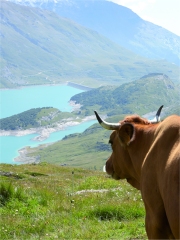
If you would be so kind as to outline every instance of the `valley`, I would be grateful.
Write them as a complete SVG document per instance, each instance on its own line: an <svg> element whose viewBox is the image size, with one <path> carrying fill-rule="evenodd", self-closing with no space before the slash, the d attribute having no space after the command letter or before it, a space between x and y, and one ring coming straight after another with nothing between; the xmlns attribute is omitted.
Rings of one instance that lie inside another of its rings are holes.
<svg viewBox="0 0 180 240"><path fill-rule="evenodd" d="M132 49L125 47L111 39L102 33L76 22L71 19L71 14L66 18L52 11L41 8L16 4L10 1L1 0L1 33L2 53L0 57L0 72L1 70L0 88L14 88L22 86L26 86L50 84L63 84L68 81L87 86L91 88L107 85L115 85L115 86L135 80L143 76L153 72L163 73L167 75L175 82L179 82L179 70L176 62L163 56L164 57L157 56L152 59L141 55L142 50L138 52L133 52ZM179 45L179 38L169 33L166 37L166 32L161 34L161 44L157 43L151 51L157 52L157 48L160 50L162 42L166 42L167 39L172 39L172 52L177 60L177 49ZM144 22L141 20L143 27L143 32L148 34L148 42L151 37L150 32L146 32L149 28L145 28ZM113 4L113 6L118 8L117 15L119 16L122 11L127 11L127 9L122 9ZM170 56L169 43L168 46L163 45L163 51L167 46L166 56ZM123 14L125 21L130 21L134 16L132 12L128 12L132 18L126 19L126 15ZM145 42L143 49L150 49L149 45ZM159 29L154 26L152 31L159 31ZM103 6L110 3L102 2ZM139 42L134 43L137 47ZM147 36L143 36L145 40Z"/></svg>
<svg viewBox="0 0 180 240"><path fill-rule="evenodd" d="M101 0L90 0L86 1L80 0L61 1L47 0L33 0L33 2L29 0L9 0L25 6L29 6L43 10L51 11L64 18L70 19L82 26L95 31L122 47L142 56L153 60L156 59L165 59L169 62L178 65L180 64L180 57L179 53L180 43L180 37L161 27L143 19L130 9L121 5L115 3L111 1Z"/></svg>
<svg viewBox="0 0 180 240"><path fill-rule="evenodd" d="M164 165L164 157L157 157L157 162L148 164L148 157L154 159L156 148L152 148L157 142L157 152L167 153L168 158L174 149L170 149L168 139L174 141L174 137L178 135L173 121L171 134L162 139L162 146L158 142L160 138L148 135L155 126L148 125L143 133L142 126L134 126L126 121L119 130L119 135L110 138L111 131L106 131L97 121L94 110L107 122L117 123L129 115L138 115L149 120L154 118L159 107L163 105L161 121L170 115L180 115L180 76L179 72L180 62L180 37L159 26L144 20L130 9L108 0L0 0L0 42L0 180L0 208L1 224L0 239L30 239L34 240L41 239L147 239L146 229L144 221L147 209L143 207L144 195L128 184L135 180L142 190L142 177L139 181L139 176L145 175L144 166ZM155 168L148 168L147 174L151 170L155 177L149 181L148 187L158 179L156 186L161 185ZM108 164L105 170L105 163L113 151L113 162ZM136 146L135 150L130 152L124 157L129 146ZM124 138L127 149L120 149L119 140L124 147ZM160 132L161 137L165 131L163 127L155 133ZM134 153L138 156L134 162L131 157ZM165 226L162 233L171 231ZM142 167L138 166L141 159L142 155ZM109 172L108 165L114 166ZM148 153L140 153L146 148ZM165 10L164 5L158 14ZM125 127L124 135L120 135ZM115 178L122 181L112 179L111 174ZM167 19L171 9L168 9ZM123 158L116 156L120 153ZM172 175L174 180L178 176ZM154 195L158 196L157 190ZM163 160L161 165L159 159Z"/></svg>
<svg viewBox="0 0 180 240"><path fill-rule="evenodd" d="M128 114L135 114L152 116L152 114L160 105L164 105L163 117L173 114L179 114L179 57L177 49L180 45L180 38L164 29L143 20L129 9L108 1L93 1L85 2L72 0L70 6L67 2L45 1L30 1L2 0L1 4L2 12L1 32L2 52L0 59L0 69L1 73L0 84L0 89L18 89L22 87L29 87L34 88L33 94L29 95L28 90L26 95L22 95L19 90L19 99L15 107L13 99L18 95L9 96L1 111L5 115L1 119L1 137L22 137L31 136L32 142L40 142L42 150L47 154L41 153L41 161L56 162L60 154L64 156L63 161L80 166L82 160L88 158L82 166L100 169L102 164L98 165L88 163L90 148L82 147L86 140L83 139L81 145L77 145L82 133L73 135L74 141L69 144L74 146L73 156L69 153L65 156L59 149L56 157L56 145L52 144L52 151L45 147L52 134L60 133L69 128L78 126L95 120L94 110L98 111L101 115L118 121ZM95 141L96 145L89 143L93 155L97 151L97 156L102 159L104 153L108 148L104 142ZM80 89L71 95L65 87L63 93L59 89L59 84ZM33 115L32 110L42 108L45 112L38 117ZM32 152L28 150L26 154L36 155L39 149L34 148ZM70 107L65 104L69 101L75 105ZM75 155L84 157L80 161L76 159ZM94 130L88 137L94 139ZM66 140L70 140L72 136L65 135ZM53 152L54 156L48 155L48 151ZM102 9L105 14L98 14ZM36 103L43 99L41 105ZM46 92L42 91L44 85ZM13 110L18 106L18 111ZM79 152L80 146L83 152ZM51 91L54 86L56 90ZM63 145L62 150L66 149ZM9 109L12 114L8 113Z"/></svg>
<svg viewBox="0 0 180 240"><path fill-rule="evenodd" d="M170 78L163 74L150 74L130 83L123 84L118 87L112 86L106 86L79 93L71 97L70 101L74 107L72 112L62 112L55 108L48 108L32 109L25 112L9 118L18 124L17 130L9 131L1 130L1 134L27 134L28 131L39 134L32 139L41 143L41 144L35 147L24 147L20 149L19 154L16 158L16 162L26 163L39 161L44 162L64 164L71 166L81 167L91 169L102 169L106 157L111 151L110 147L107 143L110 133L103 131L96 122L94 111L95 109L104 118L111 122L117 122L125 116L131 114L137 114L146 117L150 119L154 118L156 112L160 105L164 105L161 117L162 119L171 114L180 114L179 109L179 91L176 85L172 82ZM76 126L93 121L89 128L83 130L83 132L77 133L75 130L73 134L67 135L62 137L61 141L57 141L49 144L43 142L51 133L55 132L59 133L59 131L70 126ZM34 116L32 124L36 125L41 124L41 126L32 128L28 123L23 130L19 128L23 114L27 119L28 115L32 115L34 111L38 112ZM7 127L7 119L4 120ZM68 150L70 147L71 151Z"/></svg>

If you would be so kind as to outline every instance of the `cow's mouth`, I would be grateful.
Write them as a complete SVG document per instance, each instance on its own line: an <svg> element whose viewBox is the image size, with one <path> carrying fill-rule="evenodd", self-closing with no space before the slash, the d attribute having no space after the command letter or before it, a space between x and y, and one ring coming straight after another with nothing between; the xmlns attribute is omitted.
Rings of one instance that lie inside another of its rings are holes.
<svg viewBox="0 0 180 240"><path fill-rule="evenodd" d="M118 180L121 178L114 173L116 172L113 172L111 176L112 176L113 179Z"/></svg>

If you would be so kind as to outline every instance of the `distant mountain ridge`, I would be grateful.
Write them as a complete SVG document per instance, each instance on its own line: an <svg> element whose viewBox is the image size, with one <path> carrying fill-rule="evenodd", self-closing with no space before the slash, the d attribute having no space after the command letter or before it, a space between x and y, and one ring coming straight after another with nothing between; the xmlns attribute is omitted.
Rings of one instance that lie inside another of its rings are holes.
<svg viewBox="0 0 180 240"><path fill-rule="evenodd" d="M26 86L34 84L55 84L70 81L87 86L94 87L111 84L118 85L122 83L134 80L152 72L161 72L169 76L175 82L179 82L179 75L178 68L175 64L171 64L165 61L155 61L149 60L119 46L103 36L92 30L85 28L71 20L60 17L53 12L32 7L28 7L6 1L1 1L1 54L0 59L1 63L0 67L1 75L1 88L6 87Z"/></svg>
<svg viewBox="0 0 180 240"><path fill-rule="evenodd" d="M180 65L180 55L179 51L180 47L180 37L163 28L142 19L131 10L123 6L121 6L110 1L102 0L91 0L87 1L81 0L35 0L31 1L25 0L10 0L24 5L38 7L42 9L50 10L55 12L59 15L70 19L84 26L94 30L126 48L140 55L153 59L165 59L178 65Z"/></svg>

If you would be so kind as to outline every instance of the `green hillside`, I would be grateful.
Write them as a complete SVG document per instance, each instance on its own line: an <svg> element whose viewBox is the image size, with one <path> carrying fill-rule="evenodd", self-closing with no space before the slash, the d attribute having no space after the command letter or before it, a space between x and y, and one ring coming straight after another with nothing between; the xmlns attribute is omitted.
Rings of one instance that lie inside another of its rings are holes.
<svg viewBox="0 0 180 240"><path fill-rule="evenodd" d="M116 87L109 86L103 87L86 92L81 93L76 95L70 99L84 106L80 109L87 114L90 114L95 108L101 112L106 114L109 116L121 114L132 114L136 113L141 115L156 110L158 106L163 105L167 107L173 105L173 104L178 105L180 100L179 94L179 90L178 86L173 83L169 77L163 74L156 73L145 76L135 81Z"/></svg>
<svg viewBox="0 0 180 240"><path fill-rule="evenodd" d="M45 107L43 108L39 108L31 109L16 115L11 116L6 118L0 119L0 129L5 130L25 130L25 129L41 127L46 126L52 126L57 122L62 121L66 121L64 120L71 117L75 117L73 113L66 112L62 112L59 110L55 108L49 107Z"/></svg>
<svg viewBox="0 0 180 240"><path fill-rule="evenodd" d="M111 132L104 129L97 123L93 125L82 133L72 134L65 137L60 141L48 146L46 145L41 145L35 148L28 148L28 156L32 157L35 159L37 158L44 162L53 163L70 166L79 167L87 169L96 170L102 170L105 163L112 152L111 147L108 143ZM179 104L178 106L163 108L161 116L166 117L171 114L180 114ZM123 115L118 115L107 119L107 121L112 122L117 122L125 117ZM157 110L159 106L155 106L157 107L153 110Z"/></svg>
<svg viewBox="0 0 180 240"><path fill-rule="evenodd" d="M165 117L171 114L180 114L179 105L179 90L168 77L161 74L151 74L133 82L122 85L119 87L103 87L86 92L78 94L70 100L74 100L83 105L81 108L81 114L87 114L91 115L94 114L93 110L97 110L101 114L110 116L109 121L116 122L124 118L125 115L135 113L142 115L153 112L154 116L158 108L162 105L164 105L161 117ZM96 169L101 170L111 152L111 148L108 144L109 136L111 132L104 130L99 124L95 124L81 134L73 134L66 137L64 139L49 146L41 145L36 148L28 148L28 155L36 159L37 155L41 162L57 163L63 165L76 166L88 169Z"/></svg>
<svg viewBox="0 0 180 240"><path fill-rule="evenodd" d="M65 122L67 118L75 119L79 121L86 116L94 115L94 110L98 110L99 112L108 116L114 116L124 114L132 114L136 113L142 115L155 110L161 105L164 105L167 113L178 113L180 96L179 98L179 88L165 75L157 73L158 74L153 73L145 76L138 80L118 86L105 86L78 94L72 97L71 100L82 105L80 110L69 113L70 112L62 112L57 109L49 107L32 109L16 115L6 118L0 120L0 129L7 130L15 130L41 127L42 126L49 126L53 127L57 122Z"/></svg>
<svg viewBox="0 0 180 240"><path fill-rule="evenodd" d="M15 129L42 126L55 126L58 121L66 121L67 118L71 117L75 119L78 115L79 120L87 116L94 115L94 110L97 110L101 115L110 117L109 121L116 122L122 119L125 115L137 113L137 114L142 115L155 112L149 116L152 117L160 106L164 105L162 113L162 118L171 114L180 114L179 105L179 89L166 75L160 74L151 74L136 81L121 85L120 87L110 86L102 87L78 94L70 99L82 105L81 109L76 112L68 113L61 112L57 109L52 108L32 109L23 113L7 118L1 120L1 125L5 127L3 128L8 130L8 126ZM38 159L42 162L57 163L63 165L76 166L88 169L96 169L101 170L104 164L111 152L111 149L108 142L110 131L106 131L99 126L99 124L95 124L81 134L74 134L67 136L62 140L50 145L41 145L35 148L28 148L28 156Z"/></svg>
<svg viewBox="0 0 180 240"><path fill-rule="evenodd" d="M139 192L124 181L116 181L108 177L102 172L64 167L42 163L37 165L16 165L0 164L0 226L0 239L16 240L25 239L37 240L41 239L45 240L56 239L115 239L147 239L144 224L144 217L145 213L143 203Z"/></svg>
<svg viewBox="0 0 180 240"><path fill-rule="evenodd" d="M86 130L81 134L72 134L65 137L60 141L48 146L42 144L38 147L34 148L28 148L28 156L34 157L40 159L40 161L51 163L56 163L62 165L75 166L81 167L86 169L97 170L95 169L102 170L105 163L107 159L111 152L111 148L108 143L110 131L105 131L99 124L95 124Z"/></svg>
<svg viewBox="0 0 180 240"><path fill-rule="evenodd" d="M180 45L180 37L176 35L164 28L144 20L129 8L122 6L111 1L103 0L72 0L70 5L69 1L39 0L28 0L24 1L16 0L9 0L22 5L31 6L52 11L63 17L67 18L89 29L96 31L121 46L134 52L142 56L153 59L165 59L170 62L179 65L180 61L179 51Z"/></svg>
<svg viewBox="0 0 180 240"><path fill-rule="evenodd" d="M63 83L66 81L71 81L92 87L97 87L101 85L118 85L122 83L137 79L146 74L153 72L161 72L170 76L174 82L178 82L179 78L178 67L174 64L169 63L165 61L151 60L141 57L121 47L94 31L81 26L70 20L62 18L54 13L36 8L27 7L1 0L1 48L0 65L1 79L0 77L1 88L15 87L24 85L41 84L50 84Z"/></svg>

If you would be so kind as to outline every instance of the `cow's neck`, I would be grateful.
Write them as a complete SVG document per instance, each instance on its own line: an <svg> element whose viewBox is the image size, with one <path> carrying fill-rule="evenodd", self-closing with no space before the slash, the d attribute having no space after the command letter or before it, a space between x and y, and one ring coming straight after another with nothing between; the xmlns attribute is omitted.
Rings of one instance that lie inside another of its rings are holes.
<svg viewBox="0 0 180 240"><path fill-rule="evenodd" d="M140 184L141 172L142 166L146 155L150 148L154 137L154 133L156 126L154 125L155 126L149 125L151 126L146 126L145 128L141 128L137 126L135 127L136 129L135 138L130 144L128 147L128 151L133 165L136 173L136 179Z"/></svg>

